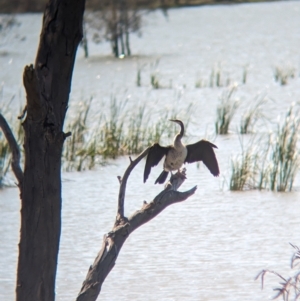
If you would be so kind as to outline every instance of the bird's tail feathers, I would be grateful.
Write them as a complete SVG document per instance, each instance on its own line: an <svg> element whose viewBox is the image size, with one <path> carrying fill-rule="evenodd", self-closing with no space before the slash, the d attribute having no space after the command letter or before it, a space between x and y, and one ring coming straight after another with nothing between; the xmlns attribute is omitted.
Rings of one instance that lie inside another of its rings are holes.
<svg viewBox="0 0 300 301"><path fill-rule="evenodd" d="M164 170L162 172L157 179L156 178L155 184L160 183L158 184L163 184L166 180L169 173L170 172L168 172Z"/></svg>

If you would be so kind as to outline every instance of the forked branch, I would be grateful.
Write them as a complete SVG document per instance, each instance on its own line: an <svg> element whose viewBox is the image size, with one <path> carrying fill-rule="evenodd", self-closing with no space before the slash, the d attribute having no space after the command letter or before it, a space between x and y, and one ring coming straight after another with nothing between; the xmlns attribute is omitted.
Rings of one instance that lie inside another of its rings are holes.
<svg viewBox="0 0 300 301"><path fill-rule="evenodd" d="M134 160L130 160L130 164L121 180L118 202L118 211L116 220L112 231L103 236L103 240L102 247L95 259L94 263L90 267L77 299L77 301L91 301L96 300L101 290L102 284L114 266L120 251L125 241L134 230L151 220L168 206L172 204L186 200L189 197L194 194L197 188L196 186L189 190L184 192L178 192L177 190L185 180L185 169L172 176L169 182L164 189L156 196L152 202L148 203L144 202L143 207L128 218L124 217L124 204L126 184L129 176L134 167L140 162L140 160L148 154L149 148L143 152Z"/></svg>
<svg viewBox="0 0 300 301"><path fill-rule="evenodd" d="M8 124L6 120L2 114L0 114L0 127L3 131L4 135L7 140L12 153L12 164L11 162L12 169L16 177L18 182L18 185L20 188L23 181L23 172L20 166L20 153L19 146Z"/></svg>
<svg viewBox="0 0 300 301"><path fill-rule="evenodd" d="M148 154L150 147L149 147L143 151L135 160L130 159L130 164L126 170L124 174L123 178L118 177L118 178L120 182L120 186L118 200L117 220L118 220L120 224L124 218L124 203L126 188L127 181L131 172L138 163Z"/></svg>

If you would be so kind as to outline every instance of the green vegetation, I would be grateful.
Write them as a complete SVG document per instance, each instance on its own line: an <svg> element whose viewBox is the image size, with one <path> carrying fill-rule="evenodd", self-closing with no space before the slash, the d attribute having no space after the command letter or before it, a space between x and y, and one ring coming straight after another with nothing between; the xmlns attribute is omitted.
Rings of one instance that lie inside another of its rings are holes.
<svg viewBox="0 0 300 301"><path fill-rule="evenodd" d="M159 80L157 74L151 74L150 77L151 86L155 89L159 89L162 88L160 84L159 85Z"/></svg>
<svg viewBox="0 0 300 301"><path fill-rule="evenodd" d="M278 124L275 138L272 143L270 149L270 159L272 163L270 173L269 185L271 190L284 191L292 189L293 182L297 172L300 166L300 156L299 151L297 148L297 144L299 140L300 121L299 114L299 108L295 115L293 111L294 107L292 106L288 111L283 125Z"/></svg>
<svg viewBox="0 0 300 301"><path fill-rule="evenodd" d="M294 67L284 66L276 66L274 69L274 77L275 81L280 83L281 85L285 85L287 84L289 79L294 78L296 75L296 70Z"/></svg>
<svg viewBox="0 0 300 301"><path fill-rule="evenodd" d="M256 152L254 147L249 147L245 150L244 150L242 141L240 139L242 150L241 154L231 159L231 174L230 183L229 189L233 191L238 191L255 187L255 178L257 166L257 162L258 156Z"/></svg>
<svg viewBox="0 0 300 301"><path fill-rule="evenodd" d="M114 159L119 156L137 154L153 143L158 142L164 143L167 139L172 138L178 130L168 119L176 118L180 112L175 110L164 110L164 113L151 111L148 110L146 115L146 105L141 105L133 110L128 106L128 99L118 102L115 97L111 97L107 114L102 113L98 116L92 116L91 109L93 99L81 102L76 110L76 114L71 118L66 121L65 132L70 132L71 134L65 141L62 159L63 163L63 169L67 171L75 170L80 171L93 168L98 164L105 164L106 159ZM2 132L0 132L0 185L2 185L5 176L10 168L11 156L8 144ZM22 130L21 121L8 119L13 128L20 145L22 144ZM193 105L188 105L184 117L187 128L189 121L189 116ZM2 108L0 112L5 116L9 116L8 111L9 104ZM90 125L90 120L97 121L95 126ZM156 116L153 120L151 116ZM181 97L177 97L176 101Z"/></svg>
<svg viewBox="0 0 300 301"><path fill-rule="evenodd" d="M197 77L195 85L196 88L203 88L208 87L212 88L215 87L228 87L239 81L237 80L232 80L229 72L225 71L221 68L220 64L218 64L212 68L209 76L207 77L203 77L199 75ZM243 67L242 77L240 81L241 84L246 84L248 71L247 66Z"/></svg>
<svg viewBox="0 0 300 301"><path fill-rule="evenodd" d="M69 131L73 134L66 140L63 153L64 169L68 171L73 170L79 171L92 168L97 164L104 164L106 159L114 159L119 156L137 154L153 143L161 141L162 143L166 138L173 137L178 130L168 119L175 118L179 113L175 111L167 111L167 113L161 114L156 112L146 111L146 106L142 105L132 111L128 105L128 100L117 102L116 97L111 97L108 117L103 113L95 118L98 120L97 127L89 127L87 123L90 118L89 115L92 102L92 98L87 102L83 102L77 113L76 117L67 123L67 132ZM161 116L153 121L149 118L153 115ZM191 105L189 105L185 116L189 115ZM188 116L186 123L188 125Z"/></svg>
<svg viewBox="0 0 300 301"><path fill-rule="evenodd" d="M267 140L262 136L255 141L250 143L245 152L242 146L242 155L232 159L232 170L230 182L230 190L242 190L246 188L264 189L268 189L272 191L291 191L295 177L300 167L300 154L297 145L299 141L300 120L299 115L299 107L296 111L293 105L288 111L283 124L278 124L275 132L267 136Z"/></svg>
<svg viewBox="0 0 300 301"><path fill-rule="evenodd" d="M216 134L222 134L220 135L228 134L228 131L230 123L239 105L239 103L236 99L232 99L233 96L238 86L234 85L224 90L221 96L219 104L217 108L217 119L215 123L215 128Z"/></svg>
<svg viewBox="0 0 300 301"><path fill-rule="evenodd" d="M261 109L264 104L265 104L266 100L267 99L263 96L259 96L254 103L254 105L250 106L248 110L242 115L242 118L240 124L240 133L242 134L246 134L250 133L253 129L254 124L255 124L258 119L264 118L264 116Z"/></svg>
<svg viewBox="0 0 300 301"><path fill-rule="evenodd" d="M106 164L107 159L114 159L120 156L137 154L155 142L168 143L179 129L167 119L179 117L179 112L187 127L192 113L192 105L185 105L183 117L182 110L176 103L181 103L181 94L179 93L175 98L172 108L161 108L159 112L149 108L145 104L136 106L127 99L119 101L112 96L108 105L103 103L99 115L91 110L93 103L93 98L79 103L77 108L72 108L75 113L66 121L65 132L72 133L65 141L62 159L63 163L63 169L67 171L91 169L100 164ZM300 112L299 105L294 105L288 111L283 123L278 123L273 133L253 136L248 146L244 147L241 135L240 138L242 153L231 158L231 175L229 183L229 189L235 191L249 189L268 189L272 191L288 191L292 189L295 177L300 167L299 138L300 128ZM226 86L220 96L215 124L215 134L228 134L231 122L239 107L239 102L235 96L237 84ZM240 123L239 134L252 134L257 121L266 120L262 108L267 98L260 94L243 114ZM0 131L0 188L10 167L11 157L7 141ZM21 124L17 119L12 120L9 108L10 102L5 106L0 107L0 111L8 120L16 134L17 139L21 146L23 132ZM153 89L163 88L158 79L158 70L159 58L149 65L150 82ZM223 87L225 77L219 68L214 68L211 73L209 81L211 87ZM138 66L136 82L137 86L141 86L141 73L146 65ZM283 82L282 70L276 68L276 77L278 81ZM247 68L245 67L242 74L242 82L246 84ZM203 86L206 81L200 81L198 86ZM0 101L3 97L2 89L0 90ZM291 77L293 77L295 72L290 71Z"/></svg>

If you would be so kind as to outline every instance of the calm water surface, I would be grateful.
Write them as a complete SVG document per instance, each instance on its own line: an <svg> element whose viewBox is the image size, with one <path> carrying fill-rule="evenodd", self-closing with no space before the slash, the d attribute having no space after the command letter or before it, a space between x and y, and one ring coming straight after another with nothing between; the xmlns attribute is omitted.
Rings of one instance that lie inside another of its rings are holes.
<svg viewBox="0 0 300 301"><path fill-rule="evenodd" d="M128 106L146 102L149 108L172 109L179 93L184 102L180 104L182 117L188 104L193 103L188 139L193 141L213 132L216 106L222 89L213 88L195 89L196 77L208 78L214 64L220 64L233 80L240 82L244 65L249 69L247 84L238 88L237 95L241 101L241 107L232 125L232 134L226 137L217 137L215 141L219 148L217 152L222 172L220 178L213 178L203 166L199 169L194 164L187 167L188 178L181 190L198 185L197 193L185 202L168 208L159 216L133 233L124 246L114 268L103 285L100 300L268 300L273 294L272 288L277 285L277 279L271 276L267 278L265 290L261 291L259 282L253 280L259 271L266 268L278 271L286 276L290 273L289 261L293 251L288 242L299 245L300 179L296 179L294 193L278 193L250 191L233 193L227 190L230 171L230 155L240 152L239 140L235 129L239 123L241 114L258 93L266 94L272 101L268 102L265 112L270 121L274 121L285 112L291 103L300 100L300 80L296 78L283 87L274 82L273 69L275 65L294 66L299 71L300 25L300 1L284 1L272 3L220 6L207 6L169 11L168 21L159 13L147 16L142 40L132 36L132 50L136 55L133 59L115 60L110 57L108 45L91 46L91 59L82 59L82 49L78 52L72 89L70 115L75 111L78 100L94 96L92 113L96 114L108 100L113 90L118 100L130 95ZM123 173L128 164L128 158L120 158L107 166L80 173L63 173L63 221L57 280L57 301L75 299L88 270L101 246L103 235L112 228L116 212L116 203L119 185L116 177ZM38 41L41 14L17 16L23 24L12 33L26 39L11 38L11 44L2 47L0 80L2 84L4 100L16 94L15 105L22 101L21 74L23 67L34 60ZM20 202L17 188L8 188L0 191L0 300L13 300L16 273ZM126 199L126 215L130 214L141 207L144 200L150 201L162 188L152 183L160 172L160 167L153 169L147 184L142 184L143 162L133 172L128 184ZM156 58L160 60L156 69L163 84L168 85L172 80L172 89L151 90L149 76ZM142 87L137 88L135 83L137 68L143 64ZM270 130L265 124L256 130L264 132Z"/></svg>

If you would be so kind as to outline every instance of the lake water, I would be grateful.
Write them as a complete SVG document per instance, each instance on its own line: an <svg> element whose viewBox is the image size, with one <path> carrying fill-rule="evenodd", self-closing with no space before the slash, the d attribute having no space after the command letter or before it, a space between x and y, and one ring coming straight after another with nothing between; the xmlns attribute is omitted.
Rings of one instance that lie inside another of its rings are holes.
<svg viewBox="0 0 300 301"><path fill-rule="evenodd" d="M216 65L233 81L241 82L243 68L247 67L248 75L246 84L238 86L236 96L240 99L241 105L230 128L231 135L214 137L214 143L218 144L217 156L220 162L221 174L220 178L213 178L203 166L199 169L194 165L187 166L188 178L179 190L186 190L198 184L197 192L185 202L171 206L156 218L133 233L125 243L115 266L102 287L101 300L232 300L254 301L267 300L274 295L273 289L279 282L274 276L267 276L263 292L259 281L253 281L259 271L266 268L277 271L287 277L291 272L289 266L293 251L288 242L299 245L300 189L300 177L296 178L293 193L275 193L267 191L229 192L228 188L231 155L241 152L237 128L242 114L257 95L267 95L268 99L264 112L269 121L257 127L255 131L268 132L279 116L283 116L292 102L300 102L300 80L299 76L300 56L300 1L284 1L271 3L207 6L169 10L168 20L159 11L145 17L142 38L132 36L131 45L134 56L130 59L118 60L111 58L109 44L90 45L91 58L84 60L82 48L78 51L72 87L70 115L74 114L79 101L93 97L92 113L106 110L112 94L120 101L127 97L129 108L145 102L154 113L172 109L175 104L181 106L177 117L184 120L186 110L189 104L193 105L187 139L193 142L205 136L213 137L216 108L223 88L194 88L199 76L208 82L212 67ZM112 228L116 213L119 184L116 177L124 172L129 160L124 157L91 171L63 173L63 211L62 230L56 286L57 300L75 299L87 272L101 246L103 235ZM13 30L0 47L0 82L2 86L2 101L8 101L12 96L16 96L11 106L19 107L20 103L24 104L22 82L22 71L25 65L34 62L42 18L41 14L17 15L21 25ZM0 300L13 300L14 296L19 235L19 191L15 188L0 189ZM154 168L146 184L142 184L143 162L133 172L129 180L125 203L125 211L128 216L142 206L143 200L151 201L160 191L162 187L152 184L162 169ZM286 68L291 67L296 68L296 77L283 87L274 81L273 70L276 65ZM150 75L155 71L162 85L173 88L153 90L150 85ZM137 69L142 67L142 87L136 87Z"/></svg>

